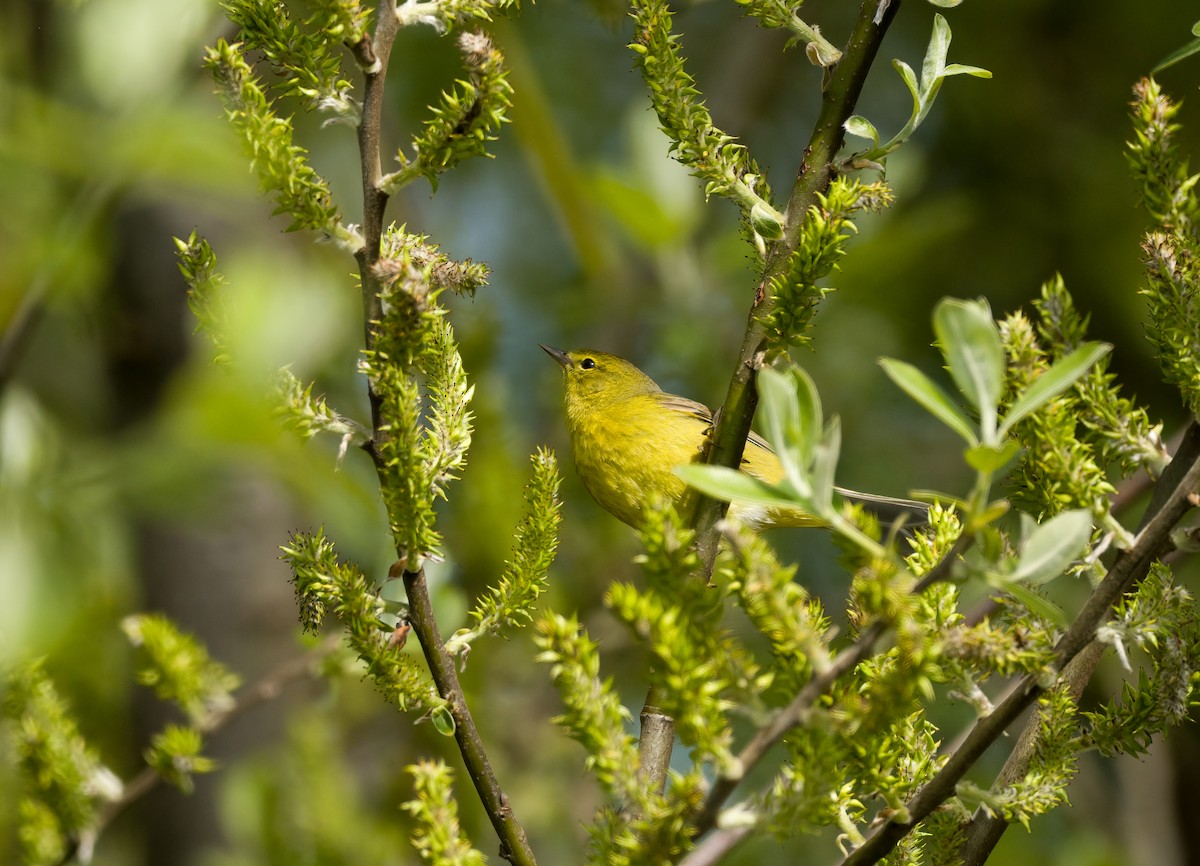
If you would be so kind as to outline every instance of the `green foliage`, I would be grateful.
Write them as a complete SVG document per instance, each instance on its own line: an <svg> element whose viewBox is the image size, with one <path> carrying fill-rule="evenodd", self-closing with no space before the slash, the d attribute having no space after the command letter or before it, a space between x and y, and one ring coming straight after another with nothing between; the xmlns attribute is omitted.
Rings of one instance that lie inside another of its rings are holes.
<svg viewBox="0 0 1200 866"><path fill-rule="evenodd" d="M306 108L328 111L341 120L354 125L359 122L359 107L351 96L352 84L342 76L340 41L356 42L365 36L366 12L355 2L331 2L302 27L292 19L285 4L276 0L226 0L221 4L231 21L238 26L240 39L248 47L262 54L279 78L282 91L288 95L297 95L304 99ZM330 25L330 29L306 29L319 22Z"/></svg>
<svg viewBox="0 0 1200 866"><path fill-rule="evenodd" d="M610 796L633 800L640 789L637 778L638 757L634 738L625 731L625 724L631 717L614 691L611 679L600 680L597 644L589 638L576 619L552 613L539 619L536 643L541 650L538 661L551 665L551 676L562 697L566 712L553 720L585 747L587 768Z"/></svg>
<svg viewBox="0 0 1200 866"><path fill-rule="evenodd" d="M479 266L447 267L443 257L401 229L393 228L386 236L382 257L376 270L383 281L380 297L384 317L372 324L371 347L366 350L359 368L367 375L378 402L379 419L375 448L384 499L397 549L407 556L409 570L417 571L424 556L436 551L439 544L434 504L464 464L472 435L472 416L467 407L475 390L468 383L444 308L435 303L444 288L474 289L473 271ZM454 283L447 279L464 273Z"/></svg>
<svg viewBox="0 0 1200 866"><path fill-rule="evenodd" d="M474 849L463 835L458 818L458 810L452 786L453 772L442 761L423 761L406 769L413 776L416 798L402 806L417 819L418 825L410 838L423 859L437 866L483 866L486 860L482 853Z"/></svg>
<svg viewBox="0 0 1200 866"><path fill-rule="evenodd" d="M1075 414L1091 434L1086 438L1095 448L1098 456L1105 465L1117 465L1125 476L1143 468L1153 477L1158 477L1170 459L1162 442L1162 423L1151 424L1145 408L1122 396L1114 374L1108 371L1110 357L1100 359L1090 371L1076 383L1071 395L1077 397L1070 404L1070 414ZM1060 275L1042 285L1041 298L1033 303L1039 315L1037 329L1041 344L1052 347L1055 355L1067 354L1082 345L1088 325L1088 317L1080 314Z"/></svg>
<svg viewBox="0 0 1200 866"><path fill-rule="evenodd" d="M479 32L461 33L458 43L471 80L458 80L454 92L443 92L441 104L432 109L433 116L413 140L414 158L410 161L402 150L397 154L402 168L382 179L382 188L391 195L418 177L425 177L436 192L439 175L466 159L477 156L491 156L486 151L487 142L497 140L499 127L507 121L512 89L508 82L503 57L488 37Z"/></svg>
<svg viewBox="0 0 1200 866"><path fill-rule="evenodd" d="M758 632L768 638L772 660L769 668L772 684L787 694L794 693L813 673L827 670L831 661L828 645L832 637L831 626L819 600L812 597L796 579L796 566L780 566L769 546L760 536L743 529L731 541L717 565L719 577L737 597L738 602Z"/></svg>
<svg viewBox="0 0 1200 866"><path fill-rule="evenodd" d="M1118 604L1114 618L1099 630L1096 638L1112 645L1127 668L1131 666L1130 650L1136 647L1146 654L1153 673L1139 670L1137 684L1126 682L1121 695L1097 711L1084 713L1091 727L1082 742L1106 755L1121 753L1140 755L1147 751L1154 735L1190 717L1200 662L1200 625L1194 600L1186 589L1176 584L1169 567L1157 562L1136 591Z"/></svg>
<svg viewBox="0 0 1200 866"><path fill-rule="evenodd" d="M211 341L216 352L212 363L226 366L231 360L224 338L227 328L228 318L223 291L227 283L225 276L216 269L216 257L208 242L194 230L186 241L174 237L179 262L178 266L188 286L188 306L196 322L196 331L204 333Z"/></svg>
<svg viewBox="0 0 1200 866"><path fill-rule="evenodd" d="M1075 774L1077 746L1076 704L1066 689L1060 686L1045 693L1038 701L1036 743L1028 769L1021 779L999 791L984 791L968 783L960 783L957 792L966 804L980 806L987 814L1000 816L1009 823L1019 823L1028 831L1030 818L1046 813L1066 801L1066 787Z"/></svg>
<svg viewBox="0 0 1200 866"><path fill-rule="evenodd" d="M817 283L836 269L849 239L856 230L852 217L860 210L876 212L891 205L891 190L883 183L863 184L856 179L837 177L809 210L802 223L799 240L786 265L770 278L770 292L775 301L767 326L769 357L785 356L788 346L809 343L808 331L820 301L834 289Z"/></svg>
<svg viewBox="0 0 1200 866"><path fill-rule="evenodd" d="M786 0L736 0L739 4L744 6L747 14L757 18L763 27L788 30L792 34L786 47L790 48L799 43L806 44L806 53L811 62L822 67L833 66L841 57L841 51L821 35L820 29L803 21L798 14L800 4Z"/></svg>
<svg viewBox="0 0 1200 866"><path fill-rule="evenodd" d="M432 710L443 705L423 667L391 639L394 630L383 622L384 602L359 567L338 560L333 544L320 532L313 534L299 532L292 535L289 544L281 549L293 573L302 622L306 629L315 631L329 612L337 616L345 629L348 643L366 666L366 671L382 694L402 711Z"/></svg>
<svg viewBox="0 0 1200 866"><path fill-rule="evenodd" d="M974 77L991 78L991 72L978 67L946 63L951 37L949 25L942 14L935 14L932 34L923 62L919 82L916 74L908 64L900 60L894 60L893 64L909 91L913 101L911 115L904 127L888 142L881 145L875 127L865 117L854 115L846 121L845 128L848 133L871 141L873 146L864 152L856 154L848 160L850 167L857 168L871 167L880 168L879 163L908 140L929 113L946 78L964 74Z"/></svg>
<svg viewBox="0 0 1200 866"><path fill-rule="evenodd" d="M330 407L324 397L313 397L313 384L305 385L286 368L279 372L276 385L278 407L277 412L285 427L308 439L322 433L332 434L340 439L339 460L343 458L349 446L362 446L370 439L368 431L355 421L339 414Z"/></svg>
<svg viewBox="0 0 1200 866"><path fill-rule="evenodd" d="M131 643L143 650L145 661L135 675L140 684L153 688L157 697L177 704L193 725L203 726L215 715L226 712L233 703L232 693L240 684L240 678L209 656L205 647L194 637L181 631L166 616L154 614L128 616L121 624Z"/></svg>
<svg viewBox="0 0 1200 866"><path fill-rule="evenodd" d="M737 203L757 233L767 240L781 237L784 218L771 204L771 193L764 176L744 146L715 126L692 77L685 69L678 36L671 32L671 11L665 0L633 0L631 15L635 23L635 41L629 46L635 53L662 128L670 141L670 152L697 177L704 181L706 196L714 194L726 197Z"/></svg>
<svg viewBox="0 0 1200 866"><path fill-rule="evenodd" d="M351 250L361 248L363 241L355 232L343 225L326 183L307 162L305 149L293 143L292 123L276 115L270 102L243 56L240 46L219 39L217 45L207 49L206 64L213 76L230 122L242 138L263 192L273 196L277 204L276 213L287 213L293 220L288 230L306 229L311 230Z"/></svg>
<svg viewBox="0 0 1200 866"><path fill-rule="evenodd" d="M1179 126L1173 121L1179 109L1163 93L1151 78L1136 86L1133 117L1135 140L1129 143L1129 159L1141 188L1143 202L1159 227L1148 233L1142 245L1147 282L1141 293L1146 297L1149 315L1147 330L1167 382L1179 388L1185 404L1194 415L1200 414L1200 323L1196 310L1200 281L1200 239L1196 224L1200 201L1194 191L1200 175L1189 175L1187 162L1177 156L1173 138Z"/></svg>
<svg viewBox="0 0 1200 866"><path fill-rule="evenodd" d="M215 762L201 754L203 743L201 733L196 729L171 724L160 733L156 734L145 754L145 760L163 779L177 787L185 793L191 793L194 788L193 775L211 772L217 768Z"/></svg>
<svg viewBox="0 0 1200 866"><path fill-rule="evenodd" d="M4 732L18 761L21 789L17 832L23 860L31 866L59 863L71 843L91 827L97 813L97 798L104 793L115 797L119 792L119 783L100 763L94 751L84 739L70 710L38 662L15 668L6 676L3 712L6 723Z"/></svg>
<svg viewBox="0 0 1200 866"><path fill-rule="evenodd" d="M546 588L549 571L557 552L561 507L557 492L561 481L556 457L550 449L540 448L531 458L534 473L524 490L525 510L515 531L512 554L498 583L485 594L469 614L477 622L473 628L459 630L446 644L447 651L454 654L468 650L472 642L479 637L523 626L531 621L537 600Z"/></svg>

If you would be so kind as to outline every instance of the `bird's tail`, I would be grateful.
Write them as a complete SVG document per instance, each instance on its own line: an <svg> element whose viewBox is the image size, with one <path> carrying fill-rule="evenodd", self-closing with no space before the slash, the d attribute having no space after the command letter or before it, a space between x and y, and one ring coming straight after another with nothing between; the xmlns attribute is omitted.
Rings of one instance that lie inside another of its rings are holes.
<svg viewBox="0 0 1200 866"><path fill-rule="evenodd" d="M860 505L868 512L874 516L885 531L890 526L899 526L903 529L910 530L928 524L929 506L922 502L873 494L867 494L835 486L836 492L847 501Z"/></svg>

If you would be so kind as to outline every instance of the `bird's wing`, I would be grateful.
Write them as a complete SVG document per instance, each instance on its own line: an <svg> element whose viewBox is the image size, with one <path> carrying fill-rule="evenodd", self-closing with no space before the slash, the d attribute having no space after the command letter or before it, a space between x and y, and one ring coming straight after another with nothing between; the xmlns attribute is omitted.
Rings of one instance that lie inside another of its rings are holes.
<svg viewBox="0 0 1200 866"><path fill-rule="evenodd" d="M676 395L663 393L660 398L661 406L689 414L701 420L707 425L711 426L713 422L713 416L708 407L698 402ZM756 433L750 432L747 442L774 454L770 445Z"/></svg>

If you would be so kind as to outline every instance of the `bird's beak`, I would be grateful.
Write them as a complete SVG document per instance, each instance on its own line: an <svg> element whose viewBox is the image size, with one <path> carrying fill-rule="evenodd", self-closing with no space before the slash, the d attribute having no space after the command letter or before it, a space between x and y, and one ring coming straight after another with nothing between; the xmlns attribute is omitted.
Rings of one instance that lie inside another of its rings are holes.
<svg viewBox="0 0 1200 866"><path fill-rule="evenodd" d="M563 367L570 366L570 360L566 352L560 349L542 344L538 344L542 349Z"/></svg>

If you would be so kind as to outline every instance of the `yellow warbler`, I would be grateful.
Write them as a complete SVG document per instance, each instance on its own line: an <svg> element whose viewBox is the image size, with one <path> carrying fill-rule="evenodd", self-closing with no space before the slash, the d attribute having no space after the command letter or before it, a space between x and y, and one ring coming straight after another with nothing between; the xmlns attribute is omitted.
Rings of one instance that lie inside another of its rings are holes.
<svg viewBox="0 0 1200 866"><path fill-rule="evenodd" d="M677 466L700 460L713 415L703 404L664 392L652 379L628 361L613 355L588 349L565 351L541 344L542 348L563 367L567 426L577 471L587 490L602 507L628 525L639 528L645 508L658 498L678 504L686 492L686 484L671 471ZM781 526L820 526L822 521L798 508L771 508L733 503L729 513L736 519L757 529ZM837 489L844 498L861 503L886 523L902 515L923 522L927 509L922 503ZM751 433L740 466L744 471L769 483L778 483L785 473L778 458L765 441Z"/></svg>

